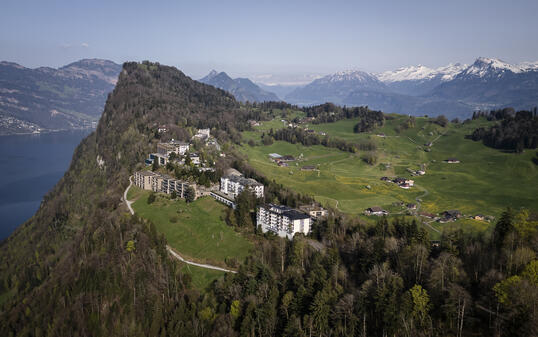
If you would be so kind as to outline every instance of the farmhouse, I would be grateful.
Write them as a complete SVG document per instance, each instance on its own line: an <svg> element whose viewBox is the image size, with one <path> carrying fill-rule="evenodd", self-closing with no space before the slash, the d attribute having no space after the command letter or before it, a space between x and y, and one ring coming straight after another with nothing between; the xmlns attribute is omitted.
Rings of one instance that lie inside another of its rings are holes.
<svg viewBox="0 0 538 337"><path fill-rule="evenodd" d="M375 206L373 207L367 208L364 213L366 214L364 215L374 215L379 216L386 215L390 214L385 210L384 211L381 207Z"/></svg>
<svg viewBox="0 0 538 337"><path fill-rule="evenodd" d="M250 189L254 193L257 198L262 198L264 195L264 186L260 183L255 180L250 178L246 178L241 175L232 174L221 177L220 187L220 191L228 195L232 198L236 197L246 188Z"/></svg>
<svg viewBox="0 0 538 337"><path fill-rule="evenodd" d="M407 183L402 183L404 184L399 184L399 187L403 189L410 189L411 185Z"/></svg>
<svg viewBox="0 0 538 337"><path fill-rule="evenodd" d="M309 171L316 170L316 167L311 165L308 165L304 166L300 169L303 171Z"/></svg>
<svg viewBox="0 0 538 337"><path fill-rule="evenodd" d="M456 158L448 158L445 160L443 160L447 163L460 163L460 161Z"/></svg>
<svg viewBox="0 0 538 337"><path fill-rule="evenodd" d="M277 153L270 153L269 156L271 159L279 159L283 157Z"/></svg>
<svg viewBox="0 0 538 337"><path fill-rule="evenodd" d="M281 157L280 160L283 161L293 161L296 159L293 156L289 155L285 155Z"/></svg>
<svg viewBox="0 0 538 337"><path fill-rule="evenodd" d="M409 203L408 205L407 203L407 208L410 210L415 210L417 209L417 205L413 203Z"/></svg>
<svg viewBox="0 0 538 337"><path fill-rule="evenodd" d="M388 182L392 182L392 181L389 177L383 176L385 177L381 177L380 180Z"/></svg>
<svg viewBox="0 0 538 337"><path fill-rule="evenodd" d="M485 220L485 216L480 214L478 214L471 217L471 218L475 220L483 221Z"/></svg>
<svg viewBox="0 0 538 337"><path fill-rule="evenodd" d="M439 222L444 223L448 222L455 221L461 217L462 215L460 211L456 210L448 210L441 213L441 217L439 220Z"/></svg>
<svg viewBox="0 0 538 337"><path fill-rule="evenodd" d="M285 237L291 240L296 233L302 233L306 235L310 232L311 222L312 220L310 216L304 213L286 206L280 205L268 204L263 206L259 206L257 209L257 226L261 228L264 233L270 231L281 237Z"/></svg>

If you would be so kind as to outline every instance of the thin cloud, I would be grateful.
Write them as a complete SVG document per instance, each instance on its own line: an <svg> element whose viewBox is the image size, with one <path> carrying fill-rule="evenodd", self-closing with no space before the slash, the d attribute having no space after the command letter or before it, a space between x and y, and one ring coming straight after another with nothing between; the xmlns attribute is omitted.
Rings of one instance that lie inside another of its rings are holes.
<svg viewBox="0 0 538 337"><path fill-rule="evenodd" d="M81 46L85 48L88 48L89 46L89 44L85 42L81 43Z"/></svg>

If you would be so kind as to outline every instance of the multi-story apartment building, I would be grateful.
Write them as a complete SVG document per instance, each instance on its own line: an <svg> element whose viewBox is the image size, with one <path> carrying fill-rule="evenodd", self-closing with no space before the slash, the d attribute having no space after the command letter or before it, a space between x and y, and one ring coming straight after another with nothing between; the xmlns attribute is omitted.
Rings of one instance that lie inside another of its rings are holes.
<svg viewBox="0 0 538 337"><path fill-rule="evenodd" d="M241 175L231 174L231 175L222 176L220 184L220 191L234 198L239 194L246 188L250 189L258 199L264 197L264 185L251 178L246 178Z"/></svg>
<svg viewBox="0 0 538 337"><path fill-rule="evenodd" d="M168 157L171 153L174 153L178 155L184 155L189 149L189 143L184 142L175 140L172 139L172 140L166 143L158 143L157 146L157 153L164 155Z"/></svg>
<svg viewBox="0 0 538 337"><path fill-rule="evenodd" d="M286 206L269 204L263 206L259 206L257 210L257 226L261 228L263 233L270 231L281 237L285 237L291 240L296 233L302 233L306 235L310 232L312 220L310 216L297 210Z"/></svg>
<svg viewBox="0 0 538 337"><path fill-rule="evenodd" d="M156 192L160 192L170 194L175 191L178 197L184 198L186 190L189 185L185 182L176 179L170 176L157 173L149 171L138 171L134 173L134 181L135 185L142 189L149 190Z"/></svg>

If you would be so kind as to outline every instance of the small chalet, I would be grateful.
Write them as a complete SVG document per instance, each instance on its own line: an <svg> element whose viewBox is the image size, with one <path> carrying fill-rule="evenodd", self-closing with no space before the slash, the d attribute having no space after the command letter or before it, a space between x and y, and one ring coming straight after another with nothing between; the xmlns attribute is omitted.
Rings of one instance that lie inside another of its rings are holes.
<svg viewBox="0 0 538 337"><path fill-rule="evenodd" d="M407 203L407 208L410 210L415 210L417 209L417 205L413 203L409 203L408 205Z"/></svg>
<svg viewBox="0 0 538 337"><path fill-rule="evenodd" d="M445 160L443 160L447 163L460 163L460 161L456 158L448 158Z"/></svg>
<svg viewBox="0 0 538 337"><path fill-rule="evenodd" d="M380 207L376 206L368 208L364 211L365 215L372 215L379 216L388 215L388 212Z"/></svg>
<svg viewBox="0 0 538 337"><path fill-rule="evenodd" d="M460 211L456 210L450 210L440 213L441 217L438 221L442 223L450 222L455 221L461 217L462 215Z"/></svg>
<svg viewBox="0 0 538 337"><path fill-rule="evenodd" d="M404 184L406 183L406 179L404 178L398 177L392 180L392 181L397 184Z"/></svg>
<svg viewBox="0 0 538 337"><path fill-rule="evenodd" d="M483 221L485 220L485 216L480 214L478 214L471 217L471 218L475 220Z"/></svg>
<svg viewBox="0 0 538 337"><path fill-rule="evenodd" d="M381 177L380 180L390 182L392 182L390 178L385 176L383 177Z"/></svg>
<svg viewBox="0 0 538 337"><path fill-rule="evenodd" d="M285 155L281 157L280 160L283 161L293 161L296 159L293 156L289 155Z"/></svg>
<svg viewBox="0 0 538 337"><path fill-rule="evenodd" d="M308 165L304 166L300 169L303 171L309 171L316 170L316 166L311 165Z"/></svg>

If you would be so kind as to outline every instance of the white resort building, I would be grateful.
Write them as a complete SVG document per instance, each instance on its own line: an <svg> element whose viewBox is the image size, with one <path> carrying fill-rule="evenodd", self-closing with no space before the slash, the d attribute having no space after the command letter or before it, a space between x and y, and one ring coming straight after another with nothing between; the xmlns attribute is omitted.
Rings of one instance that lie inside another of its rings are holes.
<svg viewBox="0 0 538 337"><path fill-rule="evenodd" d="M302 233L306 235L310 232L312 220L310 216L297 210L286 206L270 204L258 207L257 212L257 226L261 228L263 233L270 231L281 237L285 237L291 240L296 233Z"/></svg>
<svg viewBox="0 0 538 337"><path fill-rule="evenodd" d="M264 195L264 185L260 183L253 179L244 177L240 174L234 173L236 174L231 174L221 177L220 188L220 192L224 193L228 195L233 198L237 197L246 187L251 190L257 198L262 198Z"/></svg>

